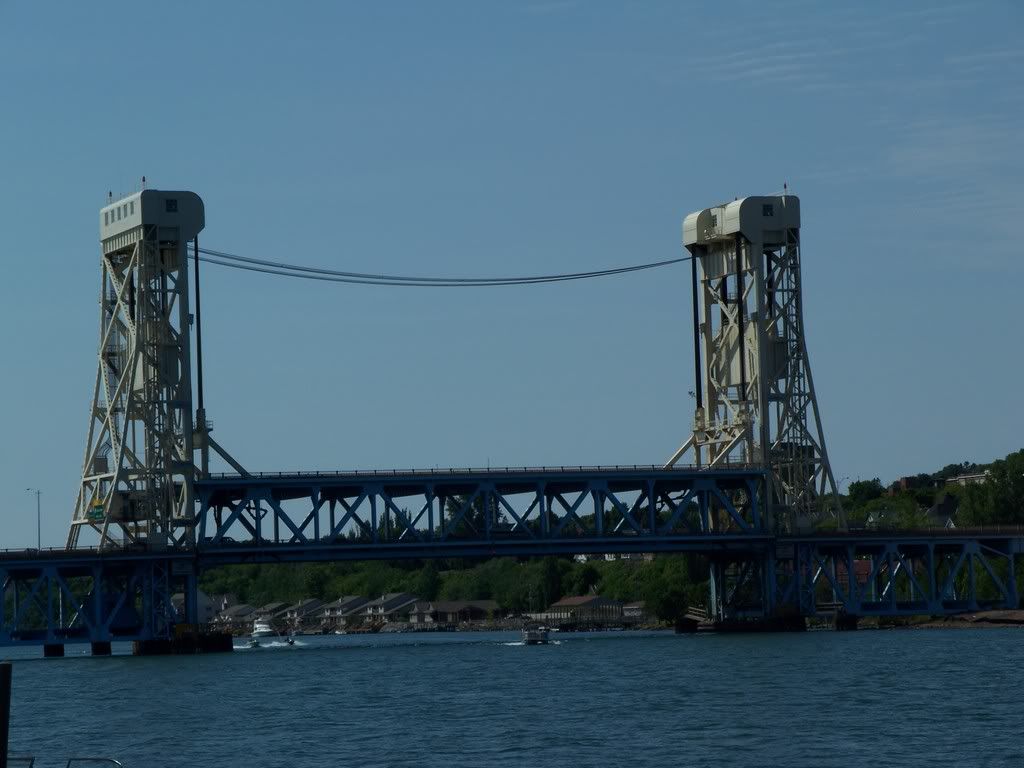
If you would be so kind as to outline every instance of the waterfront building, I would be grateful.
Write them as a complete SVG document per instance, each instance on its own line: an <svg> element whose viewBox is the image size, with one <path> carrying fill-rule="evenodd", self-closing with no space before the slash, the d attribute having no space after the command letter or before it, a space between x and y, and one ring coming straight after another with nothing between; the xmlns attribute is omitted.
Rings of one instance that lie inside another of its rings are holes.
<svg viewBox="0 0 1024 768"><path fill-rule="evenodd" d="M646 609L645 602L639 601L623 605L622 610L622 616L624 620L635 624L645 622L649 619Z"/></svg>
<svg viewBox="0 0 1024 768"><path fill-rule="evenodd" d="M257 610L253 605L242 603L230 607L219 612L213 622L228 631L237 632L242 632L250 630Z"/></svg>
<svg viewBox="0 0 1024 768"><path fill-rule="evenodd" d="M272 602L261 606L257 610L256 615L260 618L272 621L284 619L290 607L286 602Z"/></svg>
<svg viewBox="0 0 1024 768"><path fill-rule="evenodd" d="M414 604L409 614L409 623L415 626L451 626L469 623L486 621L497 617L499 612L499 606L495 600L463 600L461 601L420 601Z"/></svg>
<svg viewBox="0 0 1024 768"><path fill-rule="evenodd" d="M201 590L197 590L197 616L199 624L209 624L213 622L217 612L217 608L212 598L207 595ZM182 621L184 616L184 593L179 592L174 594L171 598L172 604Z"/></svg>
<svg viewBox="0 0 1024 768"><path fill-rule="evenodd" d="M407 621L415 603L419 601L418 597L410 593L388 593L378 598L368 602L363 610L367 620L373 623L402 622Z"/></svg>
<svg viewBox="0 0 1024 768"><path fill-rule="evenodd" d="M623 617L623 603L598 595L579 596L565 597L550 606L545 613L548 620L575 623L607 623L621 621Z"/></svg>
<svg viewBox="0 0 1024 768"><path fill-rule="evenodd" d="M317 613L322 605L322 601L314 598L309 598L300 601L285 609L284 618L288 625L294 630L298 629Z"/></svg>
<svg viewBox="0 0 1024 768"><path fill-rule="evenodd" d="M348 595L322 605L318 613L322 631L343 631L362 622L364 608L369 601L364 596Z"/></svg>

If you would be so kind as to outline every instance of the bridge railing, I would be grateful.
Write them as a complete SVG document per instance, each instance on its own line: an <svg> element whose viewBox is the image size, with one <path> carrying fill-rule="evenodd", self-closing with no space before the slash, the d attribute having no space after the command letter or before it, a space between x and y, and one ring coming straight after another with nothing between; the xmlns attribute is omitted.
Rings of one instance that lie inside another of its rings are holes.
<svg viewBox="0 0 1024 768"><path fill-rule="evenodd" d="M708 471L704 466L677 464L671 467L638 464L628 465L611 465L555 465L535 466L473 467L386 469L326 471L311 471L307 470L289 471L237 473L210 473L206 477L212 480L307 478L371 477L461 475L530 474L580 472L655 472L672 473ZM720 469L741 471L758 470L757 465L748 463L729 463Z"/></svg>

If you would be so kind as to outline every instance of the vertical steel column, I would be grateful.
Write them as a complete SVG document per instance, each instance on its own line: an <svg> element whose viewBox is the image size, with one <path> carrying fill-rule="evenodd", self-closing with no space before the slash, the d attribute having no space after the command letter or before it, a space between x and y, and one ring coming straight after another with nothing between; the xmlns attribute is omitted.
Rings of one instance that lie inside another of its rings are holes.
<svg viewBox="0 0 1024 768"><path fill-rule="evenodd" d="M735 266L737 286L736 309L738 337L738 349L741 381L740 396L741 400L746 400L747 394L747 384L745 351L744 318L745 307L744 292L742 234L738 233L735 236L735 254L736 262Z"/></svg>
<svg viewBox="0 0 1024 768"><path fill-rule="evenodd" d="M197 403L199 412L205 413L204 402L203 371L201 309L199 256L199 240L197 234L193 240L194 252L195 309L196 345L197 375Z"/></svg>
<svg viewBox="0 0 1024 768"><path fill-rule="evenodd" d="M657 531L656 501L655 484L653 480L647 480L647 487L648 511L649 528L651 535L655 535Z"/></svg>
<svg viewBox="0 0 1024 768"><path fill-rule="evenodd" d="M692 297L692 302L694 349L694 360L696 407L703 408L703 381L701 363L701 341L697 264L699 250L695 248L691 255Z"/></svg>
<svg viewBox="0 0 1024 768"><path fill-rule="evenodd" d="M964 546L967 553L968 575L968 586L969 590L968 599L970 606L973 610L977 610L978 606L977 601L976 581L975 558L975 553L972 551L970 543L965 543Z"/></svg>
<svg viewBox="0 0 1024 768"><path fill-rule="evenodd" d="M371 523L372 541L376 544L379 540L378 520L377 507L377 491L375 488L369 495L370 506L371 510Z"/></svg>
<svg viewBox="0 0 1024 768"><path fill-rule="evenodd" d="M198 594L197 575L194 566L192 570L185 578L184 600L185 616L184 615L185 623L194 626L199 624L198 609Z"/></svg>
<svg viewBox="0 0 1024 768"><path fill-rule="evenodd" d="M1020 599L1017 588L1016 579L1016 556L1014 550L1012 541L1007 541L1008 563L1008 582L1007 587L1011 604L1010 608L1015 609L1019 607L1020 603Z"/></svg>
<svg viewBox="0 0 1024 768"><path fill-rule="evenodd" d="M311 500L313 504L313 513L314 539L319 541L320 537L320 514L322 506L320 491L318 487L313 489Z"/></svg>

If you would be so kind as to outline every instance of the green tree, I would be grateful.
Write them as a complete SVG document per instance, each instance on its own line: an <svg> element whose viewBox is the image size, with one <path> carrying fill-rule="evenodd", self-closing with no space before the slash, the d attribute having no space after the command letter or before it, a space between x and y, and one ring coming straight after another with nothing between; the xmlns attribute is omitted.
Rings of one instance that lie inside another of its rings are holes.
<svg viewBox="0 0 1024 768"><path fill-rule="evenodd" d="M961 502L957 516L960 523L966 525L1024 524L1024 450L1020 450L992 463L988 469L988 473L984 482L966 486L959 494Z"/></svg>
<svg viewBox="0 0 1024 768"><path fill-rule="evenodd" d="M567 591L575 595L583 595L588 594L595 585L597 585L601 578L600 572L593 562L589 561L574 567L570 574L567 587Z"/></svg>
<svg viewBox="0 0 1024 768"><path fill-rule="evenodd" d="M320 599L324 599L326 595L326 588L331 576L329 566L322 564L313 564L307 567L303 575L303 586L306 597L311 597Z"/></svg>
<svg viewBox="0 0 1024 768"><path fill-rule="evenodd" d="M560 599L563 595L562 574L557 557L545 557L542 562L540 581L540 588L543 604L547 607Z"/></svg>
<svg viewBox="0 0 1024 768"><path fill-rule="evenodd" d="M851 508L857 508L863 506L869 502L882 496L884 492L884 488L877 477L870 480L860 480L852 482L848 487L847 496L849 500Z"/></svg>
<svg viewBox="0 0 1024 768"><path fill-rule="evenodd" d="M419 573L416 579L416 585L414 591L417 596L429 601L436 600L441 587L441 579L436 565L433 560L428 560Z"/></svg>

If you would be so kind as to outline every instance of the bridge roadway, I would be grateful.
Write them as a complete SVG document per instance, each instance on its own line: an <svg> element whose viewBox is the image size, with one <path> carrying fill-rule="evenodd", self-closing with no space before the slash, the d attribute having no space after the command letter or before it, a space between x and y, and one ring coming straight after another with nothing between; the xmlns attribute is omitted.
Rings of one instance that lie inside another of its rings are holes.
<svg viewBox="0 0 1024 768"><path fill-rule="evenodd" d="M196 624L196 582L202 570L226 564L346 560L626 553L698 553L708 558L712 582L711 614L721 619L757 619L784 613L803 616L942 615L993 607L1016 608L1019 602L1024 529L1003 529L779 535L764 504L766 473L746 466L711 470L623 466L321 473L275 473L209 476L198 482L194 548L179 551L140 546L109 550L0 551L0 577L6 597L0 619L0 645L34 644L53 649L74 642L91 642L101 653L117 640L161 641L185 624Z"/></svg>

